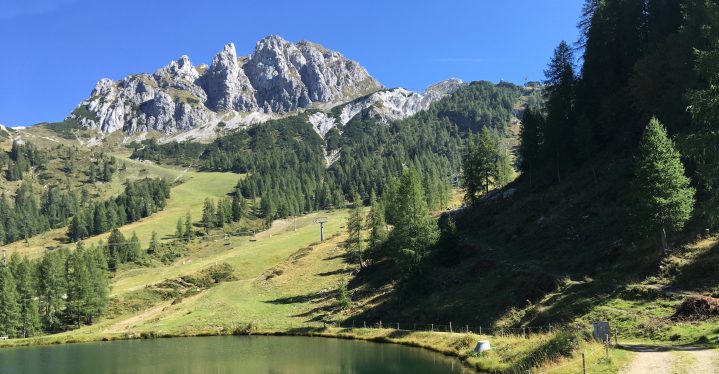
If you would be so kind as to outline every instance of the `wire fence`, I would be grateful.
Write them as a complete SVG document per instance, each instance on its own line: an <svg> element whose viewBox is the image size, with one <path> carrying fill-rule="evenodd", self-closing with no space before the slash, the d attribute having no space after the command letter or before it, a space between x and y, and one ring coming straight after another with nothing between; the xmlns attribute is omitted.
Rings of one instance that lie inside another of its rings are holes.
<svg viewBox="0 0 719 374"><path fill-rule="evenodd" d="M344 329L390 329L398 331L425 332L464 333L471 333L480 335L501 336L520 336L527 337L533 335L551 333L557 331L557 327L553 325L514 328L482 326L482 325L459 324L450 322L437 324L431 323L398 322L386 321L382 321L350 320L348 321L326 321L308 322L289 327L325 328L330 327Z"/></svg>

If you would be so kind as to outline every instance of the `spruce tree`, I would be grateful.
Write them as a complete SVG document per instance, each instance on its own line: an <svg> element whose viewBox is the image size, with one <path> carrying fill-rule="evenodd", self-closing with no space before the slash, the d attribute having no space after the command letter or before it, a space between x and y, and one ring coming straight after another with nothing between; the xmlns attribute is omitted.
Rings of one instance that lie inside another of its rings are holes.
<svg viewBox="0 0 719 374"><path fill-rule="evenodd" d="M665 127L654 117L646 128L639 147L634 169L634 178L632 182L632 186L634 201L633 214L638 226L644 233L659 232L661 239L661 247L664 252L668 251L667 236L667 230L676 232L682 229L691 216L694 203L695 190L690 186L690 181L685 175L685 171L679 153L676 149L673 141L668 138Z"/></svg>

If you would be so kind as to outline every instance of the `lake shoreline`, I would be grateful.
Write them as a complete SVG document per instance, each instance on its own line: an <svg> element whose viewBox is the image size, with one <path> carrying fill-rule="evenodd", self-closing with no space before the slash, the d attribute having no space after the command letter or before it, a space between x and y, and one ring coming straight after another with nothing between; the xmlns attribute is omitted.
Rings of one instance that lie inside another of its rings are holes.
<svg viewBox="0 0 719 374"><path fill-rule="evenodd" d="M328 338L365 341L383 344L393 344L420 348L454 358L464 367L475 372L510 372L519 365L526 366L528 361L532 367L540 367L544 369L559 367L577 359L578 350L569 357L531 357L533 350L544 345L551 345L557 334L539 334L527 337L515 336L498 337L471 333L464 333L405 331L393 329L361 328L312 327L289 329L264 329L249 325L231 328L222 327L211 330L164 332L147 331L130 333L46 336L31 338L0 341L0 351L4 348L42 346L109 341L164 339L190 337L237 336L290 336ZM473 353L473 349L478 340L490 340L495 348L505 346L510 351L502 357L494 350L479 358ZM589 357L603 355L603 348L598 344L587 342L583 350L589 349ZM621 353L613 365L620 365L628 359ZM522 356L523 360L518 360L514 356Z"/></svg>

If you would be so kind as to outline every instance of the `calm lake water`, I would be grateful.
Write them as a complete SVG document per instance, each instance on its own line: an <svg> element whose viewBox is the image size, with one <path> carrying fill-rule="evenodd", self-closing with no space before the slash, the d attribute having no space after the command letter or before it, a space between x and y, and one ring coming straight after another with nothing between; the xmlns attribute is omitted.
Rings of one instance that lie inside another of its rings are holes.
<svg viewBox="0 0 719 374"><path fill-rule="evenodd" d="M226 337L208 337L137 340L72 344L51 346L0 349L0 373L172 373L428 373L461 373L466 371L456 359L423 349L397 345L338 339L303 337L230 336Z"/></svg>

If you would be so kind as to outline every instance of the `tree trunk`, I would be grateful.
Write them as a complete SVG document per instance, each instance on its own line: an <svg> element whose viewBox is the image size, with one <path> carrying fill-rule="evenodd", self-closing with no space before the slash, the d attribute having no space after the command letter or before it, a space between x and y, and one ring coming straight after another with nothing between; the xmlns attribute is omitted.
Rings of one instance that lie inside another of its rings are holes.
<svg viewBox="0 0 719 374"><path fill-rule="evenodd" d="M662 252L665 256L667 253L669 248L668 247L667 237L665 228L662 228L660 233L661 235L661 244Z"/></svg>

